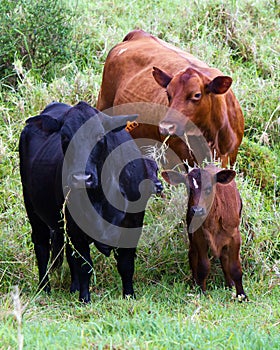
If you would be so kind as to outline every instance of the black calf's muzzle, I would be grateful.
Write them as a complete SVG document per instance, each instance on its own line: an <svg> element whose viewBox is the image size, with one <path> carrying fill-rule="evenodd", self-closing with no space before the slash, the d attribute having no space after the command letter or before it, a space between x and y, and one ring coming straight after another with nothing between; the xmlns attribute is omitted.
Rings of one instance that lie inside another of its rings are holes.
<svg viewBox="0 0 280 350"><path fill-rule="evenodd" d="M68 179L69 186L74 189L81 189L86 188L91 189L97 187L97 182L94 175L93 174L81 173L76 173L71 175L70 175Z"/></svg>
<svg viewBox="0 0 280 350"><path fill-rule="evenodd" d="M156 181L158 182L155 182L155 193L157 194L161 194L163 190L163 186L161 182L160 181Z"/></svg>

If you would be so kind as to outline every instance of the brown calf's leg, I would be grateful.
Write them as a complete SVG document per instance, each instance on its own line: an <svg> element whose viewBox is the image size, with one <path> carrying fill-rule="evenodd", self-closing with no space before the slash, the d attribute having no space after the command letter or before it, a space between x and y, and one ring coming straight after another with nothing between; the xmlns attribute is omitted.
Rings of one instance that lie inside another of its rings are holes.
<svg viewBox="0 0 280 350"><path fill-rule="evenodd" d="M206 291L206 280L208 276L210 269L210 262L208 256L208 245L203 237L201 232L198 231L194 233L192 238L190 242L189 256L189 260L192 271L193 277L197 285L201 287L203 293L207 292Z"/></svg>
<svg viewBox="0 0 280 350"><path fill-rule="evenodd" d="M232 279L234 282L236 289L236 297L237 297L239 301L246 300L244 301L248 300L248 299L244 291L242 281L242 271L239 252L240 252L240 246L241 242L239 229L238 231L237 229L237 234L233 237L228 249L229 261L229 267L230 275Z"/></svg>

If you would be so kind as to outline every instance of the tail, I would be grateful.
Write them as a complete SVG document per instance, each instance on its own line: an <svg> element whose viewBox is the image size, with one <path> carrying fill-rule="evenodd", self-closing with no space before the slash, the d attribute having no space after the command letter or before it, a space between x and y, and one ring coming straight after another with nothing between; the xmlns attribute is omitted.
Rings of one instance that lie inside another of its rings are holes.
<svg viewBox="0 0 280 350"><path fill-rule="evenodd" d="M53 271L62 266L64 255L64 236L62 231L51 230L51 271Z"/></svg>

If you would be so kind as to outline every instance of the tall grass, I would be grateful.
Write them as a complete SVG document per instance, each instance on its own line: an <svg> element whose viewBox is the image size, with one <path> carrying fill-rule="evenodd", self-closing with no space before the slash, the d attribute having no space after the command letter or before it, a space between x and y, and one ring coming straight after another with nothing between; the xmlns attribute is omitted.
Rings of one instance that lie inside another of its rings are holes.
<svg viewBox="0 0 280 350"><path fill-rule="evenodd" d="M75 349L154 349L187 348L204 349L218 348L241 349L276 349L279 344L279 259L280 253L279 200L279 52L279 2L270 0L253 1L241 0L229 1L217 0L205 1L195 0L184 3L178 0L172 1L72 1L65 2L75 14L71 19L72 32L71 47L71 58L50 66L53 78L39 77L36 69L26 67L22 61L14 60L14 72L17 77L17 85L0 85L0 218L1 224L0 247L0 289L1 302L0 350L19 347L18 324L13 315L14 308L11 296L15 285L19 285L21 305L27 305L22 314L21 331L24 337L24 346L29 349ZM142 28L188 51L233 77L233 89L239 100L245 115L246 131L236 167L238 173L237 180L243 202L241 233L243 242L241 253L245 288L251 302L247 305L238 305L231 300L231 293L224 288L222 272L218 263L212 259L212 269L208 281L209 295L202 299L192 281L187 257L188 241L185 234L184 219L186 195L184 187L165 187L166 199L151 198L148 205L142 237L138 250L135 277L137 301L122 301L120 279L116 271L114 257L107 259L92 248L94 271L92 282L93 304L82 308L76 301L77 297L68 294L70 276L66 263L59 272L51 276L53 296L36 295L37 269L30 236L30 227L24 209L19 175L18 144L19 135L27 118L40 112L52 100L73 104L83 99L95 106L101 80L103 64L110 49L134 28Z"/></svg>

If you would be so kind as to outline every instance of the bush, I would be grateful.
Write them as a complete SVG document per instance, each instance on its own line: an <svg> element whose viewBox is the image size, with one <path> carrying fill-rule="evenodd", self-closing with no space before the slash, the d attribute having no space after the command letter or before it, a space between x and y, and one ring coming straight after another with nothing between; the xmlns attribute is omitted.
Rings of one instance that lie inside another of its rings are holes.
<svg viewBox="0 0 280 350"><path fill-rule="evenodd" d="M71 12L61 1L55 0L43 1L45 0L2 0L0 3L0 13L3 15L0 23L0 43L1 47L0 60L0 78L2 82L14 85L16 82L16 73L20 76L22 73L19 69L15 73L14 64L15 61L22 61L23 67L27 70L33 69L44 76L47 77L47 68L56 63L62 61L66 62L69 57L69 48L72 37L71 36L72 29L70 24Z"/></svg>
<svg viewBox="0 0 280 350"><path fill-rule="evenodd" d="M276 152L272 152L267 146L263 146L244 137L239 151L238 158L238 165L239 171L243 173L247 178L253 180L255 184L263 190L268 196L272 197L276 195L276 185L280 178L280 172L279 161L276 155Z"/></svg>

